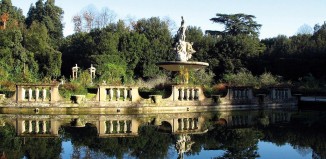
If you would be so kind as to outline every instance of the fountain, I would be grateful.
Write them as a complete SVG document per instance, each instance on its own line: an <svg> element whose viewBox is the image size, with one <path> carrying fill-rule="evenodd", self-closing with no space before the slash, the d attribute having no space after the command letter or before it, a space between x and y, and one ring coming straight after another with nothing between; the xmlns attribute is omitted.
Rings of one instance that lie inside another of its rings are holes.
<svg viewBox="0 0 326 159"><path fill-rule="evenodd" d="M189 78L189 71L194 70L196 70L209 66L209 64L205 62L188 61L192 56L192 54L196 52L192 47L193 43L185 41L186 36L185 33L186 28L183 17L180 18L182 18L181 25L177 33L178 39L178 41L175 46L176 57L175 61L168 61L160 62L156 63L156 65L165 69L171 71L179 72L179 74L181 78L181 83L184 84L188 84Z"/></svg>

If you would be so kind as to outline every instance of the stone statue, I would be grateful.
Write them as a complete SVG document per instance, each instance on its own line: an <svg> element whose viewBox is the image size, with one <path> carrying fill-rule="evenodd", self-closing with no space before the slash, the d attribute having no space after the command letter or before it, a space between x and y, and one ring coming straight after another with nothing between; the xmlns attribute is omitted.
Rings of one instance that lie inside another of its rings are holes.
<svg viewBox="0 0 326 159"><path fill-rule="evenodd" d="M186 26L182 15L181 17L182 21L181 19L181 25L179 29L178 30L178 38L184 41L185 41L185 40L186 35L185 37Z"/></svg>
<svg viewBox="0 0 326 159"><path fill-rule="evenodd" d="M182 17L181 25L177 33L178 41L176 44L175 49L177 53L176 58L177 61L181 61L185 62L189 60L192 56L192 54L196 52L192 47L193 43L187 42L185 40L186 35L185 34L186 28L184 20L182 15L181 19Z"/></svg>

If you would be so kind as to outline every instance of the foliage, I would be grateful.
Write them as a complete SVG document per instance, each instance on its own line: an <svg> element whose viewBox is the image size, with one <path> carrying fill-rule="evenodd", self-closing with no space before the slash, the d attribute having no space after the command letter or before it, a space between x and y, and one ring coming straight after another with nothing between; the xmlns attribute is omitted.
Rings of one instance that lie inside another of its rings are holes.
<svg viewBox="0 0 326 159"><path fill-rule="evenodd" d="M112 63L108 63L104 66L106 66L106 68L104 72L101 76L100 79L103 81L105 81L110 84L121 84L125 81L123 81L126 76L126 65L120 65Z"/></svg>
<svg viewBox="0 0 326 159"><path fill-rule="evenodd" d="M257 76L256 78L252 73L247 70L242 70L237 73L233 74L234 73L224 74L223 79L229 86L257 86L258 82Z"/></svg>
<svg viewBox="0 0 326 159"><path fill-rule="evenodd" d="M246 70L242 70L237 73L233 74L233 73L228 74L224 74L223 79L224 82L228 83L228 85L233 86L250 86L258 88L266 87L271 86L275 86L281 84L281 77L272 75L271 73L267 72L264 73L259 76L254 76L250 71Z"/></svg>
<svg viewBox="0 0 326 159"><path fill-rule="evenodd" d="M213 78L215 75L211 71L207 72L203 69L196 71L194 71L190 72L189 83L192 84L197 85L201 85L210 86L213 82Z"/></svg>

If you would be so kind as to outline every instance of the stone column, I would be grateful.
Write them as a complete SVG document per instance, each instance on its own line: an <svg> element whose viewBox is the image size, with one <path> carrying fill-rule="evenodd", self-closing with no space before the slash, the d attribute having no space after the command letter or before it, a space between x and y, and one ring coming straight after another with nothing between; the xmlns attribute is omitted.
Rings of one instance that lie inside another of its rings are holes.
<svg viewBox="0 0 326 159"><path fill-rule="evenodd" d="M189 123L187 122L189 122L188 119L189 118L184 118L185 123L184 128L184 129L188 130Z"/></svg>
<svg viewBox="0 0 326 159"><path fill-rule="evenodd" d="M120 133L120 123L118 119L117 122L117 133Z"/></svg>
<svg viewBox="0 0 326 159"><path fill-rule="evenodd" d="M120 99L120 90L121 89L117 88L116 99L116 101L119 101Z"/></svg>
<svg viewBox="0 0 326 159"><path fill-rule="evenodd" d="M192 118L192 129L195 129L195 118Z"/></svg>
<svg viewBox="0 0 326 159"><path fill-rule="evenodd" d="M46 90L43 86L42 95L42 101L45 101L46 99Z"/></svg>
<svg viewBox="0 0 326 159"><path fill-rule="evenodd" d="M126 101L127 97L127 89L125 87L124 90L123 95L124 93L124 99L122 100Z"/></svg>
<svg viewBox="0 0 326 159"><path fill-rule="evenodd" d="M177 101L179 98L180 93L178 88L177 87L173 85L172 88L173 101Z"/></svg>
<svg viewBox="0 0 326 159"><path fill-rule="evenodd" d="M182 87L180 90L180 100L182 101L184 97L184 91Z"/></svg>
<svg viewBox="0 0 326 159"><path fill-rule="evenodd" d="M113 88L109 88L109 101L113 100Z"/></svg>
<svg viewBox="0 0 326 159"><path fill-rule="evenodd" d="M194 95L194 99L199 100L200 100L199 97L199 89L193 88L195 89L194 92L195 92Z"/></svg>
<svg viewBox="0 0 326 159"><path fill-rule="evenodd" d="M193 129L192 125L193 121L193 118L189 118L189 127L188 125L189 130Z"/></svg>
<svg viewBox="0 0 326 159"><path fill-rule="evenodd" d="M191 88L191 99L194 100L195 100L195 89L193 88Z"/></svg>
<svg viewBox="0 0 326 159"><path fill-rule="evenodd" d="M46 133L46 121L43 121L43 128L41 129L43 129L42 133Z"/></svg>
<svg viewBox="0 0 326 159"><path fill-rule="evenodd" d="M26 131L25 128L25 120L23 120L21 124L22 124L21 127L21 133L24 133Z"/></svg>
<svg viewBox="0 0 326 159"><path fill-rule="evenodd" d="M25 98L26 91L22 86L22 101L26 99Z"/></svg>
<svg viewBox="0 0 326 159"><path fill-rule="evenodd" d="M124 120L124 132L127 133L127 120Z"/></svg>
<svg viewBox="0 0 326 159"><path fill-rule="evenodd" d="M35 132L38 133L39 133L39 121L37 120L35 124Z"/></svg>
<svg viewBox="0 0 326 159"><path fill-rule="evenodd" d="M274 89L271 89L269 94L270 98L270 99L274 99L275 94L273 90Z"/></svg>
<svg viewBox="0 0 326 159"><path fill-rule="evenodd" d="M98 89L98 94L97 92L99 100L100 101L106 101L107 92L105 88L105 86L99 86Z"/></svg>
<svg viewBox="0 0 326 159"><path fill-rule="evenodd" d="M109 121L110 127L109 133L112 133L114 129L113 128L113 124L112 120Z"/></svg>
<svg viewBox="0 0 326 159"><path fill-rule="evenodd" d="M39 91L40 93L39 88L36 88L35 93L35 101L38 101L39 97Z"/></svg>
<svg viewBox="0 0 326 159"><path fill-rule="evenodd" d="M128 120L130 121L128 125L129 129L130 134L132 131L133 133L132 129L133 131L132 126L132 120Z"/></svg>
<svg viewBox="0 0 326 159"><path fill-rule="evenodd" d="M287 98L291 98L291 89L289 88L287 88Z"/></svg>
<svg viewBox="0 0 326 159"><path fill-rule="evenodd" d="M31 101L32 97L32 89L30 87L28 93L29 93L28 100L29 101Z"/></svg>
<svg viewBox="0 0 326 159"><path fill-rule="evenodd" d="M51 101L52 103L56 102L60 100L59 89L59 85L53 85L55 86L51 86Z"/></svg>
<svg viewBox="0 0 326 159"><path fill-rule="evenodd" d="M184 127L184 121L182 117L181 120L181 124L180 122L181 126L181 131L183 131Z"/></svg>
<svg viewBox="0 0 326 159"><path fill-rule="evenodd" d="M33 132L32 131L32 122L33 121L29 120L29 133Z"/></svg>
<svg viewBox="0 0 326 159"><path fill-rule="evenodd" d="M252 99L253 97L253 95L252 88L249 88L248 91L248 99Z"/></svg>
<svg viewBox="0 0 326 159"><path fill-rule="evenodd" d="M190 100L190 96L189 98L190 92L190 90L191 89L187 88L185 90L186 92L185 96L186 94L186 100Z"/></svg>

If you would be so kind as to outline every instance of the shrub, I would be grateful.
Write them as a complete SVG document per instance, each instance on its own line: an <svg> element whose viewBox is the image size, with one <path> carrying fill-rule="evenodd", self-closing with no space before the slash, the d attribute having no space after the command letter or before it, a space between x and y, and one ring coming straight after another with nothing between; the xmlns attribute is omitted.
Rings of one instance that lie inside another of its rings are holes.
<svg viewBox="0 0 326 159"><path fill-rule="evenodd" d="M224 74L223 77L223 81L225 81L230 86L258 86L258 78L252 75L252 73L250 71L243 69L239 71L241 72L235 73L237 74L232 73Z"/></svg>
<svg viewBox="0 0 326 159"><path fill-rule="evenodd" d="M71 95L82 94L86 95L87 93L87 89L80 84L76 82L69 82L71 83L66 83L62 85L60 85L59 89L61 96L63 96L65 98L70 98Z"/></svg>

